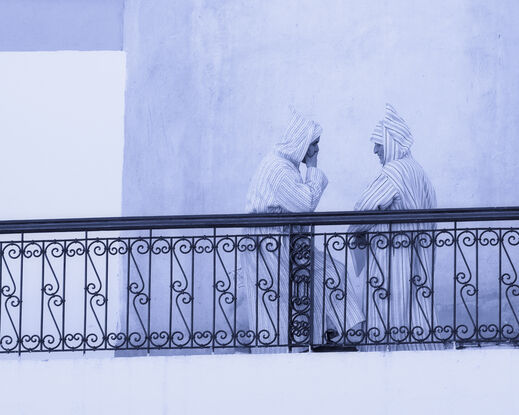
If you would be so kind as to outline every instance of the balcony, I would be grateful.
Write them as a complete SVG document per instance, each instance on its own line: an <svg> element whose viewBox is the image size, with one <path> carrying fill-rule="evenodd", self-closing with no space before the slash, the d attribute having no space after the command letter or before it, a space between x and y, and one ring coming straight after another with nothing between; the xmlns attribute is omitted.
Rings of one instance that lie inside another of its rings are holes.
<svg viewBox="0 0 519 415"><path fill-rule="evenodd" d="M281 215L223 215L11 221L0 222L0 352L5 353L109 351L118 354L163 354L294 352L320 350L355 351L479 347L489 344L516 345L519 341L519 288L516 265L519 258L519 208L477 208L387 212L335 212Z"/></svg>

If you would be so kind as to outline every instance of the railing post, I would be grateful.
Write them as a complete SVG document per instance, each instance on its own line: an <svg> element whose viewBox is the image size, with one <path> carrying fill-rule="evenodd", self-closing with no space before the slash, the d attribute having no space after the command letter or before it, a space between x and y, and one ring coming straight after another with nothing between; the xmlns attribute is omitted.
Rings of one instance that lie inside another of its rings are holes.
<svg viewBox="0 0 519 415"><path fill-rule="evenodd" d="M312 344L313 302L313 249L314 237L313 226L310 232L304 232L300 228L290 225L290 232L289 296L288 303L288 340L289 350L296 346L307 347Z"/></svg>

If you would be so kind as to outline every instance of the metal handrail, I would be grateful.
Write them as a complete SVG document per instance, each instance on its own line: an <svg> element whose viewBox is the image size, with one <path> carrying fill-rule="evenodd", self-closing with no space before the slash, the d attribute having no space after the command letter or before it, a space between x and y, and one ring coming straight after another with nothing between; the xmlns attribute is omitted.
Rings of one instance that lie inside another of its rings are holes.
<svg viewBox="0 0 519 415"><path fill-rule="evenodd" d="M519 220L519 207L478 207L474 208L453 208L418 210L386 211L346 211L278 214L225 214L203 215L149 216L110 217L90 218L14 220L0 221L0 234L23 233L94 231L115 231L153 229L221 228L254 227L297 225L322 225L398 223L457 222L486 221Z"/></svg>

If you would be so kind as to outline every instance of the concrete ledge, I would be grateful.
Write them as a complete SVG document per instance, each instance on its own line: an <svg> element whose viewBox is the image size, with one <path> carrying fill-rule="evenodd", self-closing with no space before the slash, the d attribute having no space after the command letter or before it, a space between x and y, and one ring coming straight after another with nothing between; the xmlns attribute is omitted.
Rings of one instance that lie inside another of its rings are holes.
<svg viewBox="0 0 519 415"><path fill-rule="evenodd" d="M302 414L345 413L382 414L518 413L519 405L516 395L516 375L519 370L519 353L513 349L480 349L476 350L376 353L352 353L253 355L231 355L89 359L85 358L38 361L21 359L0 362L2 399L2 413L30 414L41 413L64 414L167 414Z"/></svg>

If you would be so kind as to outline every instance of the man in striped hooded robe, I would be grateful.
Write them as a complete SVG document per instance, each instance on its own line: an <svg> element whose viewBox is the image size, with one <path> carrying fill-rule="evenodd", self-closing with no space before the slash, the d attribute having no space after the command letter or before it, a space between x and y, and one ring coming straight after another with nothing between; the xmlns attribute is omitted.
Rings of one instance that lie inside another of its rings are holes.
<svg viewBox="0 0 519 415"><path fill-rule="evenodd" d="M251 181L247 196L246 212L251 213L269 213L314 212L327 185L327 179L323 171L317 167L318 144L322 130L319 124L305 118L296 111L292 111L292 118L280 142L276 144L274 150L262 160ZM288 227L245 229L251 236L242 241L243 246L248 242L250 249L245 251L241 258L249 306L249 328L255 340L251 345L286 345L288 341L288 307L290 238ZM328 278L335 282L344 275L344 266L334 259L335 266L330 266L331 259L328 253L328 266L324 274L324 255L322 251L313 248L314 318L313 341L319 344L326 340L323 334L325 330L330 329L342 333L364 320L360 307L360 301L350 285L347 291L347 324L338 316L345 305L335 307L335 313L329 305L323 313L323 281ZM306 176L302 177L299 167L301 162L306 164ZM338 336L334 341L339 341L342 336ZM327 315L328 325L323 315Z"/></svg>
<svg viewBox="0 0 519 415"><path fill-rule="evenodd" d="M423 344L434 340L434 327L437 322L432 301L432 252L434 245L432 238L433 224L393 224L391 228L387 225L352 225L349 231L357 235L357 245L353 257L356 273L366 281L366 290L364 298L364 309L366 313L365 331L368 343L402 343L388 349L430 349L436 346ZM430 209L436 207L435 191L423 168L412 156L410 149L414 141L407 124L390 104L386 104L385 118L378 123L371 137L375 152L378 156L383 167L355 205L355 210L393 210Z"/></svg>

